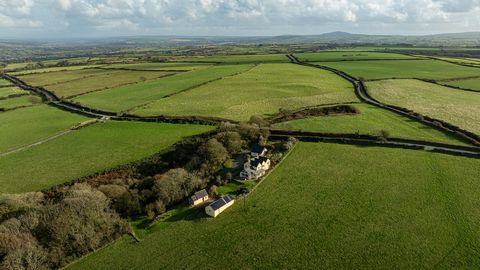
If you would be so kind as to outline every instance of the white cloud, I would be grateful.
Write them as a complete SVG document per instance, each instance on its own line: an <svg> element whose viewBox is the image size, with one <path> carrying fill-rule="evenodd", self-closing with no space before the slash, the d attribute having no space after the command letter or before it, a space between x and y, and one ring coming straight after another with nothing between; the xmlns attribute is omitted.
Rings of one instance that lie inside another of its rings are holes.
<svg viewBox="0 0 480 270"><path fill-rule="evenodd" d="M378 31L380 24L385 31L408 32L416 29L415 25L434 32L451 31L467 31L478 30L474 23L478 22L478 11L480 7L480 0L0 0L0 27L39 27L42 20L49 22L43 27L47 33L49 25L66 27L65 31L74 30L78 33L88 33L98 31L108 31L112 34L122 34L134 29L139 35L143 32L162 34L173 34L177 32L181 34L222 34L234 32L245 34L280 34L289 30L291 34L335 30L349 30L354 29L365 32ZM36 9L42 5L44 9Z"/></svg>

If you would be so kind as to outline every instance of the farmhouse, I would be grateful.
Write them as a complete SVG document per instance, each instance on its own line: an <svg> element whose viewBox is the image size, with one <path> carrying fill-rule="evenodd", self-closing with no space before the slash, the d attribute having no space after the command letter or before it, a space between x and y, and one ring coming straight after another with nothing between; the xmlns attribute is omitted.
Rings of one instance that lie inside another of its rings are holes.
<svg viewBox="0 0 480 270"><path fill-rule="evenodd" d="M267 153L267 149L265 147L258 145L253 145L251 149L251 155L254 157L258 157L263 156Z"/></svg>
<svg viewBox="0 0 480 270"><path fill-rule="evenodd" d="M206 190L204 188L203 190L197 191L194 195L189 198L189 201L190 205L195 206L196 206L205 202L208 201L209 197L209 196Z"/></svg>
<svg viewBox="0 0 480 270"><path fill-rule="evenodd" d="M241 178L253 179L257 179L265 175L267 170L270 168L271 164L271 160L265 157L261 156L250 160L244 164L244 169L240 174Z"/></svg>
<svg viewBox="0 0 480 270"><path fill-rule="evenodd" d="M205 209L206 214L210 216L215 217L217 216L234 203L234 199L233 199L228 195L226 195L207 206Z"/></svg>

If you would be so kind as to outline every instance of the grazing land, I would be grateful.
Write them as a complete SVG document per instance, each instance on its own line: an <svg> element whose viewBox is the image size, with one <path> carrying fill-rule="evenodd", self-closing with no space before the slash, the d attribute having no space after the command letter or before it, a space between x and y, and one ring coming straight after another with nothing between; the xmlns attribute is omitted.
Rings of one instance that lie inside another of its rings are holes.
<svg viewBox="0 0 480 270"><path fill-rule="evenodd" d="M13 87L13 86L11 87L0 87L0 98L5 98L11 95L14 95L26 93L26 92L22 90L17 87Z"/></svg>
<svg viewBox="0 0 480 270"><path fill-rule="evenodd" d="M322 61L331 62L339 61L360 60L367 60L390 59L415 59L414 57L400 54L389 53L373 52L349 51L324 51L326 52L310 53L300 53L295 55L301 60L308 62L324 62Z"/></svg>
<svg viewBox="0 0 480 270"><path fill-rule="evenodd" d="M368 91L372 96L385 103L407 108L419 113L448 122L480 135L480 96L478 93L463 91L455 91L450 88L417 80L408 80L387 80L371 82L367 82Z"/></svg>
<svg viewBox="0 0 480 270"><path fill-rule="evenodd" d="M151 71L160 70L158 71L167 70L176 70L185 71L192 70L209 67L209 63L139 63L137 64L116 64L104 66L104 68L114 69L118 69L141 70L153 70Z"/></svg>
<svg viewBox="0 0 480 270"><path fill-rule="evenodd" d="M76 70L81 70L89 68L93 68L101 65L79 65L77 66L67 66L55 67L43 68L27 70L12 72L9 74L16 75L30 74L41 73L46 73L63 71Z"/></svg>
<svg viewBox="0 0 480 270"><path fill-rule="evenodd" d="M9 155L0 158L0 191L7 193L15 193L33 191L45 188L123 164L138 160L151 155L169 147L182 138L210 131L213 127L194 125L182 125L132 122L107 122L93 125L79 130L40 145Z"/></svg>
<svg viewBox="0 0 480 270"><path fill-rule="evenodd" d="M1 100L0 101L0 108L6 110L12 109L29 106L41 103L41 98L37 96L31 95L25 95L18 97L14 97Z"/></svg>
<svg viewBox="0 0 480 270"><path fill-rule="evenodd" d="M460 87L460 88L473 90L480 91L480 78L474 78L476 79L457 80L445 82L441 82L441 84L444 84L456 87Z"/></svg>
<svg viewBox="0 0 480 270"><path fill-rule="evenodd" d="M309 131L313 132L348 133L354 133L376 135L381 135L381 131L387 131L390 137L413 139L446 143L451 144L462 144L460 141L448 135L406 117L400 116L389 111L377 108L371 105L363 104L356 104L352 106L359 108L360 114L352 115L323 116L319 117L313 117L285 122L279 123L274 125L275 128L293 130Z"/></svg>
<svg viewBox="0 0 480 270"><path fill-rule="evenodd" d="M2 113L0 113L0 127L2 131L0 134L0 153L25 145L31 144L49 137L55 134L68 129L79 123L86 121L88 118L56 109L46 105L37 106L19 109Z"/></svg>
<svg viewBox="0 0 480 270"><path fill-rule="evenodd" d="M174 76L167 77L156 80L119 87L80 96L73 100L83 104L95 108L111 111L125 111L144 104L153 102L166 96L198 87L203 84L247 71L253 67L253 65L231 65L213 66L207 69L202 69L189 72L180 73Z"/></svg>
<svg viewBox="0 0 480 270"><path fill-rule="evenodd" d="M139 242L127 237L71 265L68 269L153 269L230 268L235 265L245 269L262 269L283 268L314 269L320 265L326 269L370 269L375 268L396 269L430 269L433 265L441 269L480 268L480 211L478 207L480 203L478 175L479 160L411 150L326 144L300 143L283 163L248 197L244 208L242 200L238 202L216 219L206 218L193 214L160 222L152 228L152 232Z"/></svg>
<svg viewBox="0 0 480 270"><path fill-rule="evenodd" d="M337 62L319 63L319 64L338 69L358 78L363 78L367 80L371 80L397 78L412 78L437 80L441 79L464 78L479 75L479 69L472 67L467 67L441 61L437 60L380 60L378 61L347 61Z"/></svg>
<svg viewBox="0 0 480 270"><path fill-rule="evenodd" d="M18 76L19 79L23 80L28 83L35 86L48 86L67 82L76 80L80 80L86 78L100 75L104 74L115 73L108 70L104 70L92 68L86 68L88 69L75 70L61 71L46 73L35 73L23 75Z"/></svg>
<svg viewBox="0 0 480 270"><path fill-rule="evenodd" d="M160 100L139 108L132 112L141 115L154 115L158 114L175 115L191 115L214 116L237 120L247 120L253 115L270 115L278 113L279 109L296 109L304 107L325 104L351 102L358 101L354 93L353 86L347 81L330 72L308 67L290 64L260 64L247 72L227 78Z"/></svg>
<svg viewBox="0 0 480 270"><path fill-rule="evenodd" d="M261 54L263 55L257 54L259 55L225 55L207 56L185 57L178 57L171 59L171 61L188 62L194 62L217 63L236 64L259 63L287 63L291 61L287 58L285 54Z"/></svg>
<svg viewBox="0 0 480 270"><path fill-rule="evenodd" d="M3 79L0 79L0 85L1 87L6 86L8 86L12 84L8 81Z"/></svg>

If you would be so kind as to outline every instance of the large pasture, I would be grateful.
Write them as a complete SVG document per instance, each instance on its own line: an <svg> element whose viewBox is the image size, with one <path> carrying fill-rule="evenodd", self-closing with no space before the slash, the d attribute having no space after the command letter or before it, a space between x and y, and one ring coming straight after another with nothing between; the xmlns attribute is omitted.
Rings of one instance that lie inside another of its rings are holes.
<svg viewBox="0 0 480 270"><path fill-rule="evenodd" d="M324 51L326 52L305 53L301 53L295 54L300 60L308 62L334 62L339 61L360 60L364 60L397 59L415 59L414 57L401 54L390 53L378 52L373 52L351 51Z"/></svg>
<svg viewBox="0 0 480 270"><path fill-rule="evenodd" d="M245 269L395 269L475 269L480 267L480 200L478 176L479 160L411 150L326 144L300 143L287 158L247 199L246 203L239 201L217 218L206 218L193 214L161 222L151 229L152 233L139 242L128 237L90 255L69 267L71 269L229 269L233 266Z"/></svg>
<svg viewBox="0 0 480 270"><path fill-rule="evenodd" d="M480 135L480 97L479 93L456 90L446 87L434 84L416 80L384 80L382 81L368 82L367 85L369 92L372 96L385 103L407 108L419 113L448 122Z"/></svg>
<svg viewBox="0 0 480 270"><path fill-rule="evenodd" d="M458 87L465 89L473 90L478 91L480 92L480 77L477 77L479 78L460 80L448 81L439 83L447 85L451 86Z"/></svg>
<svg viewBox="0 0 480 270"><path fill-rule="evenodd" d="M397 78L407 78L430 79L434 80L471 77L472 76L479 76L479 68L467 67L438 60L380 60L376 61L352 61L330 62L320 62L319 64L340 70L358 78L369 80Z"/></svg>
<svg viewBox="0 0 480 270"><path fill-rule="evenodd" d="M353 104L359 109L360 113L355 115L345 115L331 116L311 117L303 119L279 123L274 125L275 128L293 130L309 131L314 132L337 133L354 133L374 135L381 135L381 131L387 131L390 137L422 140L446 143L451 144L462 144L460 141L444 133L405 117L396 114L389 111L365 104Z"/></svg>
<svg viewBox="0 0 480 270"><path fill-rule="evenodd" d="M278 113L279 109L295 109L315 105L358 101L354 93L353 85L332 73L313 68L290 64L260 64L247 72L227 78L169 97L157 101L137 109L133 113L144 115L164 114L169 115L191 115L214 116L237 120L247 120L253 115L262 115L266 116Z"/></svg>
<svg viewBox="0 0 480 270"><path fill-rule="evenodd" d="M144 158L169 147L182 138L209 131L212 127L207 126L128 122L106 122L93 125L73 132L37 146L5 156L0 157L0 192L15 193L33 191L45 188L123 164ZM9 136L15 136L16 132Z"/></svg>

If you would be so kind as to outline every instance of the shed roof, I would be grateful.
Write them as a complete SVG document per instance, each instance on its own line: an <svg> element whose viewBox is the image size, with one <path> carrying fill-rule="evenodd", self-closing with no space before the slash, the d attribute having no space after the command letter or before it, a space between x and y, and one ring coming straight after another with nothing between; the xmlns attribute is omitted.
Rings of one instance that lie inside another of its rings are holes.
<svg viewBox="0 0 480 270"><path fill-rule="evenodd" d="M206 190L205 189L198 191L190 198L194 201L204 197L208 196L208 194Z"/></svg>
<svg viewBox="0 0 480 270"><path fill-rule="evenodd" d="M208 206L213 207L211 208L215 210L219 209L227 204L233 200L229 195L227 195L217 200Z"/></svg>

